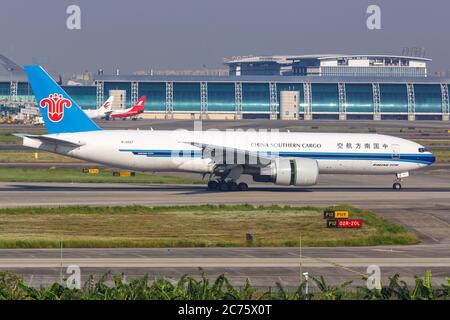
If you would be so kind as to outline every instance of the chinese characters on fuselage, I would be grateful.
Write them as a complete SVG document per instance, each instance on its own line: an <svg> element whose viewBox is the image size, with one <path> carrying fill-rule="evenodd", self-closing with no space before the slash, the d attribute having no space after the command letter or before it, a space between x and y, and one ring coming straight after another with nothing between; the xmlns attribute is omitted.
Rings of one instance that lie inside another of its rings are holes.
<svg viewBox="0 0 450 320"><path fill-rule="evenodd" d="M384 144L376 143L348 143L338 142L337 144L337 148L340 149L350 149L359 150L363 149L368 150L386 150L390 147L385 143Z"/></svg>

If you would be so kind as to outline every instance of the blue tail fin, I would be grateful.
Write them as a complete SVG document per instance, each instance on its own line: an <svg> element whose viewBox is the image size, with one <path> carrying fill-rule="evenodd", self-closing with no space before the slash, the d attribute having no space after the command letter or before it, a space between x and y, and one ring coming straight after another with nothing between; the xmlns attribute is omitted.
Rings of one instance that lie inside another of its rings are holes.
<svg viewBox="0 0 450 320"><path fill-rule="evenodd" d="M42 67L38 66L25 66L24 68L28 76L29 81L33 91L39 108L49 134L56 133L79 132L101 130L83 111L67 93L50 77Z"/></svg>

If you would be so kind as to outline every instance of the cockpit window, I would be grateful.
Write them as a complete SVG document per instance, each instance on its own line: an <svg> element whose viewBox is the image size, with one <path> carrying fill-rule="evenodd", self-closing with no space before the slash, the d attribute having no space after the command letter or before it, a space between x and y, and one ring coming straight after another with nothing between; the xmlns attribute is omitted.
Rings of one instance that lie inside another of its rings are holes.
<svg viewBox="0 0 450 320"><path fill-rule="evenodd" d="M425 148L422 147L418 149L419 153L422 153L427 152L429 151Z"/></svg>

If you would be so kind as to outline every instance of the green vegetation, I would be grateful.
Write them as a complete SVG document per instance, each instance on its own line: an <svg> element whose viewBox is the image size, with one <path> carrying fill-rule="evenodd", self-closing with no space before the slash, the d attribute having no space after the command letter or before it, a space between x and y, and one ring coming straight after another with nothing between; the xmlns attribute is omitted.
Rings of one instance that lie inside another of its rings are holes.
<svg viewBox="0 0 450 320"><path fill-rule="evenodd" d="M9 182L53 182L86 183L137 183L160 184L204 184L205 181L198 179L194 179L171 176L158 175L147 173L136 173L136 176L132 177L117 177L113 176L113 172L118 170L106 169L100 169L99 174L92 174L82 173L82 168L0 168L0 181Z"/></svg>
<svg viewBox="0 0 450 320"><path fill-rule="evenodd" d="M431 150L431 151L436 157L436 162L441 163L446 163L450 162L450 150Z"/></svg>
<svg viewBox="0 0 450 320"><path fill-rule="evenodd" d="M22 131L20 127L13 127L7 126L9 127L3 127L5 128L0 127L0 145L11 144L22 144L22 138L17 137L12 134L17 133L35 134L37 135L46 133L45 129L41 127L32 128L28 128Z"/></svg>
<svg viewBox="0 0 450 320"><path fill-rule="evenodd" d="M0 145L13 144L21 144L22 142L22 138L17 137L11 134L0 134Z"/></svg>
<svg viewBox="0 0 450 320"><path fill-rule="evenodd" d="M66 163L81 162L80 160L73 158L60 155L53 153L42 151L0 151L0 163L44 163L51 162L60 163L58 162Z"/></svg>
<svg viewBox="0 0 450 320"><path fill-rule="evenodd" d="M337 286L330 286L323 277L313 277L310 285L312 293L306 293L306 283L302 281L295 291L287 291L281 283L276 283L276 289L264 292L252 286L248 278L242 288L235 287L225 275L221 275L211 283L205 273L200 269L200 279L196 279L192 276L184 275L175 283L165 279L150 281L148 275L127 282L123 281L123 275L112 276L106 273L98 282L91 276L81 289L70 289L59 283L55 283L49 287L34 288L27 285L21 277L8 273L0 273L0 300L257 300L261 299L282 300L331 300L354 299L387 300L421 300L450 299L450 286L445 284L438 287L431 287L431 275L428 271L424 279L416 277L415 286L411 288L396 275L390 278L389 284L380 289L369 290L364 287L357 287L355 291L347 289L352 280ZM105 284L107 280L112 280L112 285Z"/></svg>
<svg viewBox="0 0 450 320"><path fill-rule="evenodd" d="M0 248L58 248L62 238L64 247L214 247L269 246L274 247L299 245L301 234L303 246L355 246L401 244L412 244L420 242L416 236L397 224L380 218L371 212L352 207L336 207L340 209L349 209L350 217L363 219L364 224L362 229L340 229L326 228L322 208L306 207L294 207L237 205L229 206L200 205L196 206L152 207L139 206L117 207L71 207L49 208L42 207L26 208L0 209ZM250 243L246 241L246 233L251 233L254 239Z"/></svg>
<svg viewBox="0 0 450 320"><path fill-rule="evenodd" d="M450 150L438 150L432 148L436 147L443 147L450 146L450 140L446 139L439 140L437 139L433 140L425 139L417 139L414 141L420 144L421 144L430 150L436 157L436 162L441 163L446 163L450 162Z"/></svg>

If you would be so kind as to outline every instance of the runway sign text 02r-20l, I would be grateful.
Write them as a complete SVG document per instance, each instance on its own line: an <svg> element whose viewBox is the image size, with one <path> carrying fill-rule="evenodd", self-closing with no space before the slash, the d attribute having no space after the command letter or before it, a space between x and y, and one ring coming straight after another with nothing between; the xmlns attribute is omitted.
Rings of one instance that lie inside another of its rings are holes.
<svg viewBox="0 0 450 320"><path fill-rule="evenodd" d="M328 228L361 228L363 224L362 220L360 219L327 219L326 224Z"/></svg>

